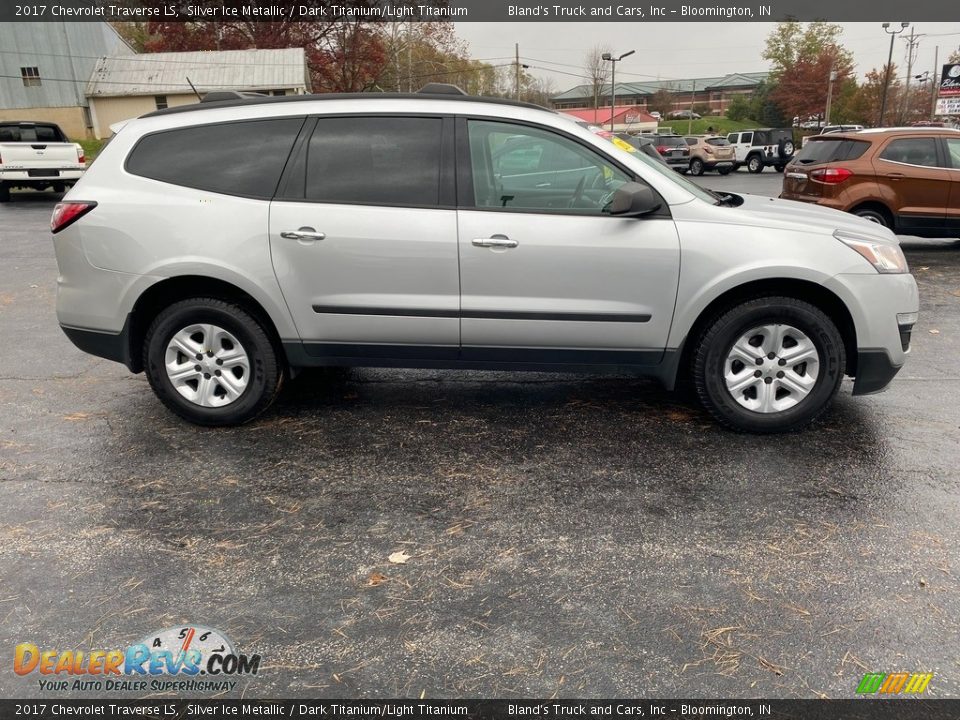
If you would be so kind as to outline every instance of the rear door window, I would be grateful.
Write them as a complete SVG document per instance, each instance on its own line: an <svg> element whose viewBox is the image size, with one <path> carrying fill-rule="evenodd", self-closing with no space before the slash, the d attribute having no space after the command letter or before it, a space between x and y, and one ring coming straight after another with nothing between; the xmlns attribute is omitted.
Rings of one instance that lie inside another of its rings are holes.
<svg viewBox="0 0 960 720"><path fill-rule="evenodd" d="M893 140L881 151L880 159L905 164L929 167L938 167L936 139L932 137L912 137L910 138L901 138Z"/></svg>
<svg viewBox="0 0 960 720"><path fill-rule="evenodd" d="M387 205L438 206L440 197L442 119L438 117L331 117L319 119L307 148L306 199L317 202ZM519 164L539 162L535 149L528 148L511 159Z"/></svg>
<svg viewBox="0 0 960 720"><path fill-rule="evenodd" d="M180 128L145 135L136 145L126 161L126 170L132 174L181 186L232 195L270 199L273 195L290 151L304 121L303 117L210 124Z"/></svg>
<svg viewBox="0 0 960 720"><path fill-rule="evenodd" d="M753 139L753 133L745 132L740 134L740 143L752 143Z"/></svg>
<svg viewBox="0 0 960 720"><path fill-rule="evenodd" d="M948 157L952 168L960 170L960 138L946 138L946 144Z"/></svg>
<svg viewBox="0 0 960 720"><path fill-rule="evenodd" d="M862 156L869 147L869 142L856 140L840 139L833 139L815 140L811 139L797 154L796 162L803 164L818 164L853 160Z"/></svg>

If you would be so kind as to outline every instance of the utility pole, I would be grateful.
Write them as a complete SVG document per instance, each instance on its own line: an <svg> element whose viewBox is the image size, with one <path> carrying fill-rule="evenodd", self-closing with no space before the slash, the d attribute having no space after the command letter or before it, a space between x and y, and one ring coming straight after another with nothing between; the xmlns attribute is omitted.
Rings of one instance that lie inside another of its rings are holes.
<svg viewBox="0 0 960 720"><path fill-rule="evenodd" d="M884 83L878 122L878 127L883 127L891 71L893 47L895 37L906 29L910 24L909 22L901 22L901 28L898 30L890 30L890 23L886 22L881 25L885 32L891 36L888 56L888 60L885 73Z"/></svg>
<svg viewBox="0 0 960 720"><path fill-rule="evenodd" d="M824 125L830 125L830 118L834 83L837 75L835 69L835 60L832 60L831 67L829 72L828 91L825 110Z"/></svg>
<svg viewBox="0 0 960 720"><path fill-rule="evenodd" d="M936 116L936 107L939 88L940 77L940 73L938 65L938 53L939 49L938 45L935 49L935 51L933 71L931 75L932 95L930 116L932 121Z"/></svg>
<svg viewBox="0 0 960 720"><path fill-rule="evenodd" d="M692 79L691 101L689 110L688 121L688 135L692 134L693 109L695 102L695 95L696 91L695 86L696 81Z"/></svg>
<svg viewBox="0 0 960 720"><path fill-rule="evenodd" d="M906 82L903 99L901 104L900 121L901 125L905 121L907 112L910 104L909 100L910 80L911 82L913 60L915 47L920 42L915 37L915 28L911 26L911 34L907 40L908 46Z"/></svg>
<svg viewBox="0 0 960 720"><path fill-rule="evenodd" d="M519 44L515 42L515 98L518 102L520 99L520 73L519 50Z"/></svg>

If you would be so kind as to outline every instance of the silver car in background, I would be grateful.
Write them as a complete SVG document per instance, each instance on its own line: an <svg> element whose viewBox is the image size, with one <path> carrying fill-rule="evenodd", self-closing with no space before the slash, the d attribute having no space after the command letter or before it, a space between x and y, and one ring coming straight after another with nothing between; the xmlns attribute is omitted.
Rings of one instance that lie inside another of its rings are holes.
<svg viewBox="0 0 960 720"><path fill-rule="evenodd" d="M852 216L802 203L705 191L642 153L629 153L554 113L532 105L465 96L449 86L432 86L420 93L223 99L150 113L125 125L53 213L52 226L59 269L57 312L61 326L77 347L145 373L155 393L174 412L197 424L224 425L246 422L267 408L285 379L312 365L579 371L616 370L654 376L669 388L687 381L713 416L729 427L758 433L800 429L827 409L845 373L854 377L854 395L884 389L905 361L918 309L918 291L896 239L887 229Z"/></svg>

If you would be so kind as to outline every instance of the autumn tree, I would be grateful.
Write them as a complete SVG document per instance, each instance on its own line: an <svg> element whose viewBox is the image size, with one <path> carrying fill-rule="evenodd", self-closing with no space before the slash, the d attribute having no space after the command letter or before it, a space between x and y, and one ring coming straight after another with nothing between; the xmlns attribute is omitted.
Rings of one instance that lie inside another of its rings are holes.
<svg viewBox="0 0 960 720"><path fill-rule="evenodd" d="M663 87L659 89L648 99L647 106L649 110L658 111L665 117L673 110L675 97L675 91L671 88Z"/></svg>
<svg viewBox="0 0 960 720"><path fill-rule="evenodd" d="M842 29L840 25L823 22L802 23L792 21L779 23L767 39L763 57L772 63L770 97L787 117L805 117L824 113L831 74L835 77L834 88L840 87L853 76L853 62L851 53L840 44Z"/></svg>

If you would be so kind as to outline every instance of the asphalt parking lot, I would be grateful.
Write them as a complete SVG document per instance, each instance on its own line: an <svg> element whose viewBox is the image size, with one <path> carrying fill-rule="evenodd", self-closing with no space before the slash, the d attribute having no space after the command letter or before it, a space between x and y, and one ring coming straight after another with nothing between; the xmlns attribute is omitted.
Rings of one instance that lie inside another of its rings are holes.
<svg viewBox="0 0 960 720"><path fill-rule="evenodd" d="M225 631L243 652L262 654L260 675L239 680L232 697L472 697L851 697L864 671L933 671L930 696L960 696L960 555L960 241L902 240L921 292L921 315L908 365L884 394L853 399L848 380L827 418L801 434L760 438L721 430L701 410L644 379L534 374L375 370L313 372L291 382L265 417L241 429L205 430L180 422L153 397L143 376L76 351L57 326L54 312L56 267L47 226L55 195L32 195L0 207L0 655L0 696L42 697L35 675L23 679L10 672L13 647L22 641L59 649L123 648L154 630L193 621ZM698 177L713 189L776 195L779 174ZM401 565L387 559L401 550L410 557Z"/></svg>

